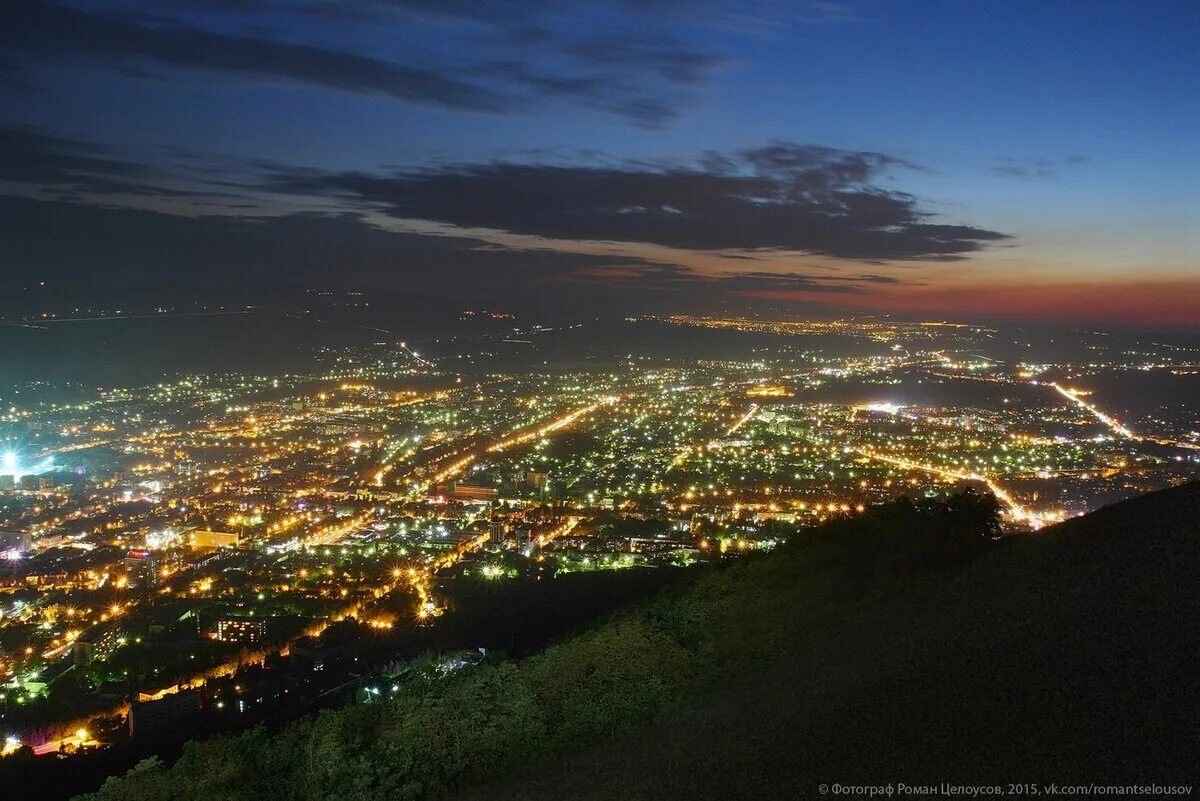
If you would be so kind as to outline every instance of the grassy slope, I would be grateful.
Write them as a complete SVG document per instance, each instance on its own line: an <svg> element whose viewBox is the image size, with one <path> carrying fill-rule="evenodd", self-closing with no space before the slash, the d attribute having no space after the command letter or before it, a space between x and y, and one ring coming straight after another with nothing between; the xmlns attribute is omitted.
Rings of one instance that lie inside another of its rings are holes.
<svg viewBox="0 0 1200 801"><path fill-rule="evenodd" d="M761 596L738 599L745 612L725 626L714 661L721 684L685 709L592 749L466 792L469 799L620 798L624 799L729 798L813 795L819 782L973 783L1190 780L1200 775L1200 668L1200 486L1195 484L1129 501L1032 536L1008 541L968 566L914 578L870 564L839 565L822 551L793 553L765 573Z"/></svg>

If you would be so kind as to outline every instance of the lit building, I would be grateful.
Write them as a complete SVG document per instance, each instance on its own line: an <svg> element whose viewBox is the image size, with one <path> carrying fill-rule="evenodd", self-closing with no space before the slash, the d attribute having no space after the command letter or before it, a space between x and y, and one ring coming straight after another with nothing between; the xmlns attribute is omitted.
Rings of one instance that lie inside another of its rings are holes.
<svg viewBox="0 0 1200 801"><path fill-rule="evenodd" d="M83 633L72 645L72 659L75 665L87 666L96 661L103 661L107 659L122 645L124 640L121 630L117 625L111 625L96 627Z"/></svg>
<svg viewBox="0 0 1200 801"><path fill-rule="evenodd" d="M164 730L177 721L199 713L201 708L200 692L193 690L182 690L163 694L155 700L144 701L140 700L131 702L128 719L130 736L141 736Z"/></svg>
<svg viewBox="0 0 1200 801"><path fill-rule="evenodd" d="M27 531L0 530L0 556L17 556L30 550L32 546L32 534Z"/></svg>
<svg viewBox="0 0 1200 801"><path fill-rule="evenodd" d="M455 482L451 482L447 489L449 490L449 494L456 499L477 500L485 499L489 500L497 498L499 494L497 489L490 487L464 484Z"/></svg>
<svg viewBox="0 0 1200 801"><path fill-rule="evenodd" d="M152 587L157 586L159 577L159 566L158 559L148 550L131 550L123 561L123 565L128 576L129 584L136 587Z"/></svg>
<svg viewBox="0 0 1200 801"><path fill-rule="evenodd" d="M220 548L224 547L233 548L238 546L240 536L236 533L205 530L198 530L191 533L191 545L196 548Z"/></svg>
<svg viewBox="0 0 1200 801"><path fill-rule="evenodd" d="M266 623L265 619L241 618L231 618L218 621L216 635L216 639L223 642L254 643L261 641L265 635Z"/></svg>

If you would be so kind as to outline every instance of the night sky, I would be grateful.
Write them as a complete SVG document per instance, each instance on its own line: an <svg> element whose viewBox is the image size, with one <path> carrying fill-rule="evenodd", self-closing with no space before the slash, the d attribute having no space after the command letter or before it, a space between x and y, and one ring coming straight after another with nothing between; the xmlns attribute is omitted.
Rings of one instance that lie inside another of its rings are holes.
<svg viewBox="0 0 1200 801"><path fill-rule="evenodd" d="M479 0L109 0L7 0L0 13L0 232L10 304L75 303L122 293L173 302L202 292L258 298L310 289L354 290L382 298L405 293L532 314L552 306L582 311L704 310L753 306L816 314L891 312L957 318L1000 317L1122 325L1200 325L1200 5L1191 0L985 2L720 0Z"/></svg>

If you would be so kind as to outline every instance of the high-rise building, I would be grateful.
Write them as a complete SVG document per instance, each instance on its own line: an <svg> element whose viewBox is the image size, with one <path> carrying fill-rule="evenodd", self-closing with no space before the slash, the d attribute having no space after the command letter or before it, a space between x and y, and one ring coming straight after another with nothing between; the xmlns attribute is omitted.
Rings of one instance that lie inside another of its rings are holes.
<svg viewBox="0 0 1200 801"><path fill-rule="evenodd" d="M18 555L26 552L30 550L32 546L32 534L27 531L0 530L0 555Z"/></svg>
<svg viewBox="0 0 1200 801"><path fill-rule="evenodd" d="M87 666L96 661L104 661L124 643L121 628L113 623L104 626L96 627L84 632L72 645L72 658L75 665Z"/></svg>
<svg viewBox="0 0 1200 801"><path fill-rule="evenodd" d="M533 539L533 529L529 526L520 526L514 533L518 548L526 548L532 545Z"/></svg>
<svg viewBox="0 0 1200 801"><path fill-rule="evenodd" d="M19 480L19 486L22 491L38 491L40 484L38 476L34 474L27 474L21 476Z"/></svg>
<svg viewBox="0 0 1200 801"><path fill-rule="evenodd" d="M175 692L165 693L154 700L139 700L131 702L128 719L129 731L132 737L143 736L161 732L173 727L176 722L199 713L201 709L201 698L198 690L181 690Z"/></svg>
<svg viewBox="0 0 1200 801"><path fill-rule="evenodd" d="M144 550L131 550L123 561L123 565L127 574L130 585L137 587L157 587L159 575L159 565L158 560L151 551Z"/></svg>

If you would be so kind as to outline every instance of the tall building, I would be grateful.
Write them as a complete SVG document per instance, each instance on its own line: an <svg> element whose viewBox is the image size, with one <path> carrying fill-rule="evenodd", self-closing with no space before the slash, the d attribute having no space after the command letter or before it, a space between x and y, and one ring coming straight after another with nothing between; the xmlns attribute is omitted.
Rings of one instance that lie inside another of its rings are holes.
<svg viewBox="0 0 1200 801"><path fill-rule="evenodd" d="M137 587L152 587L157 586L159 577L159 565L158 560L151 551L144 550L131 550L123 561L123 565L127 574L130 585Z"/></svg>
<svg viewBox="0 0 1200 801"><path fill-rule="evenodd" d="M533 529L529 526L522 526L514 532L515 538L518 548L526 548L531 546L533 541Z"/></svg>
<svg viewBox="0 0 1200 801"><path fill-rule="evenodd" d="M199 713L201 709L201 698L198 690L182 690L163 694L154 700L144 700L131 701L128 719L130 737L144 736L172 728L176 722Z"/></svg>
<svg viewBox="0 0 1200 801"><path fill-rule="evenodd" d="M22 491L36 491L39 489L40 485L39 477L34 474L27 474L21 476L19 480L19 486Z"/></svg>
<svg viewBox="0 0 1200 801"><path fill-rule="evenodd" d="M15 489L16 485L15 475L6 473L4 474L0 474L0 491L11 491Z"/></svg>
<svg viewBox="0 0 1200 801"><path fill-rule="evenodd" d="M96 661L104 661L122 645L122 630L115 624L95 627L83 633L72 645L72 658L75 665L87 666Z"/></svg>
<svg viewBox="0 0 1200 801"><path fill-rule="evenodd" d="M27 531L0 530L0 555L18 555L26 552L30 550L32 546L32 534Z"/></svg>

